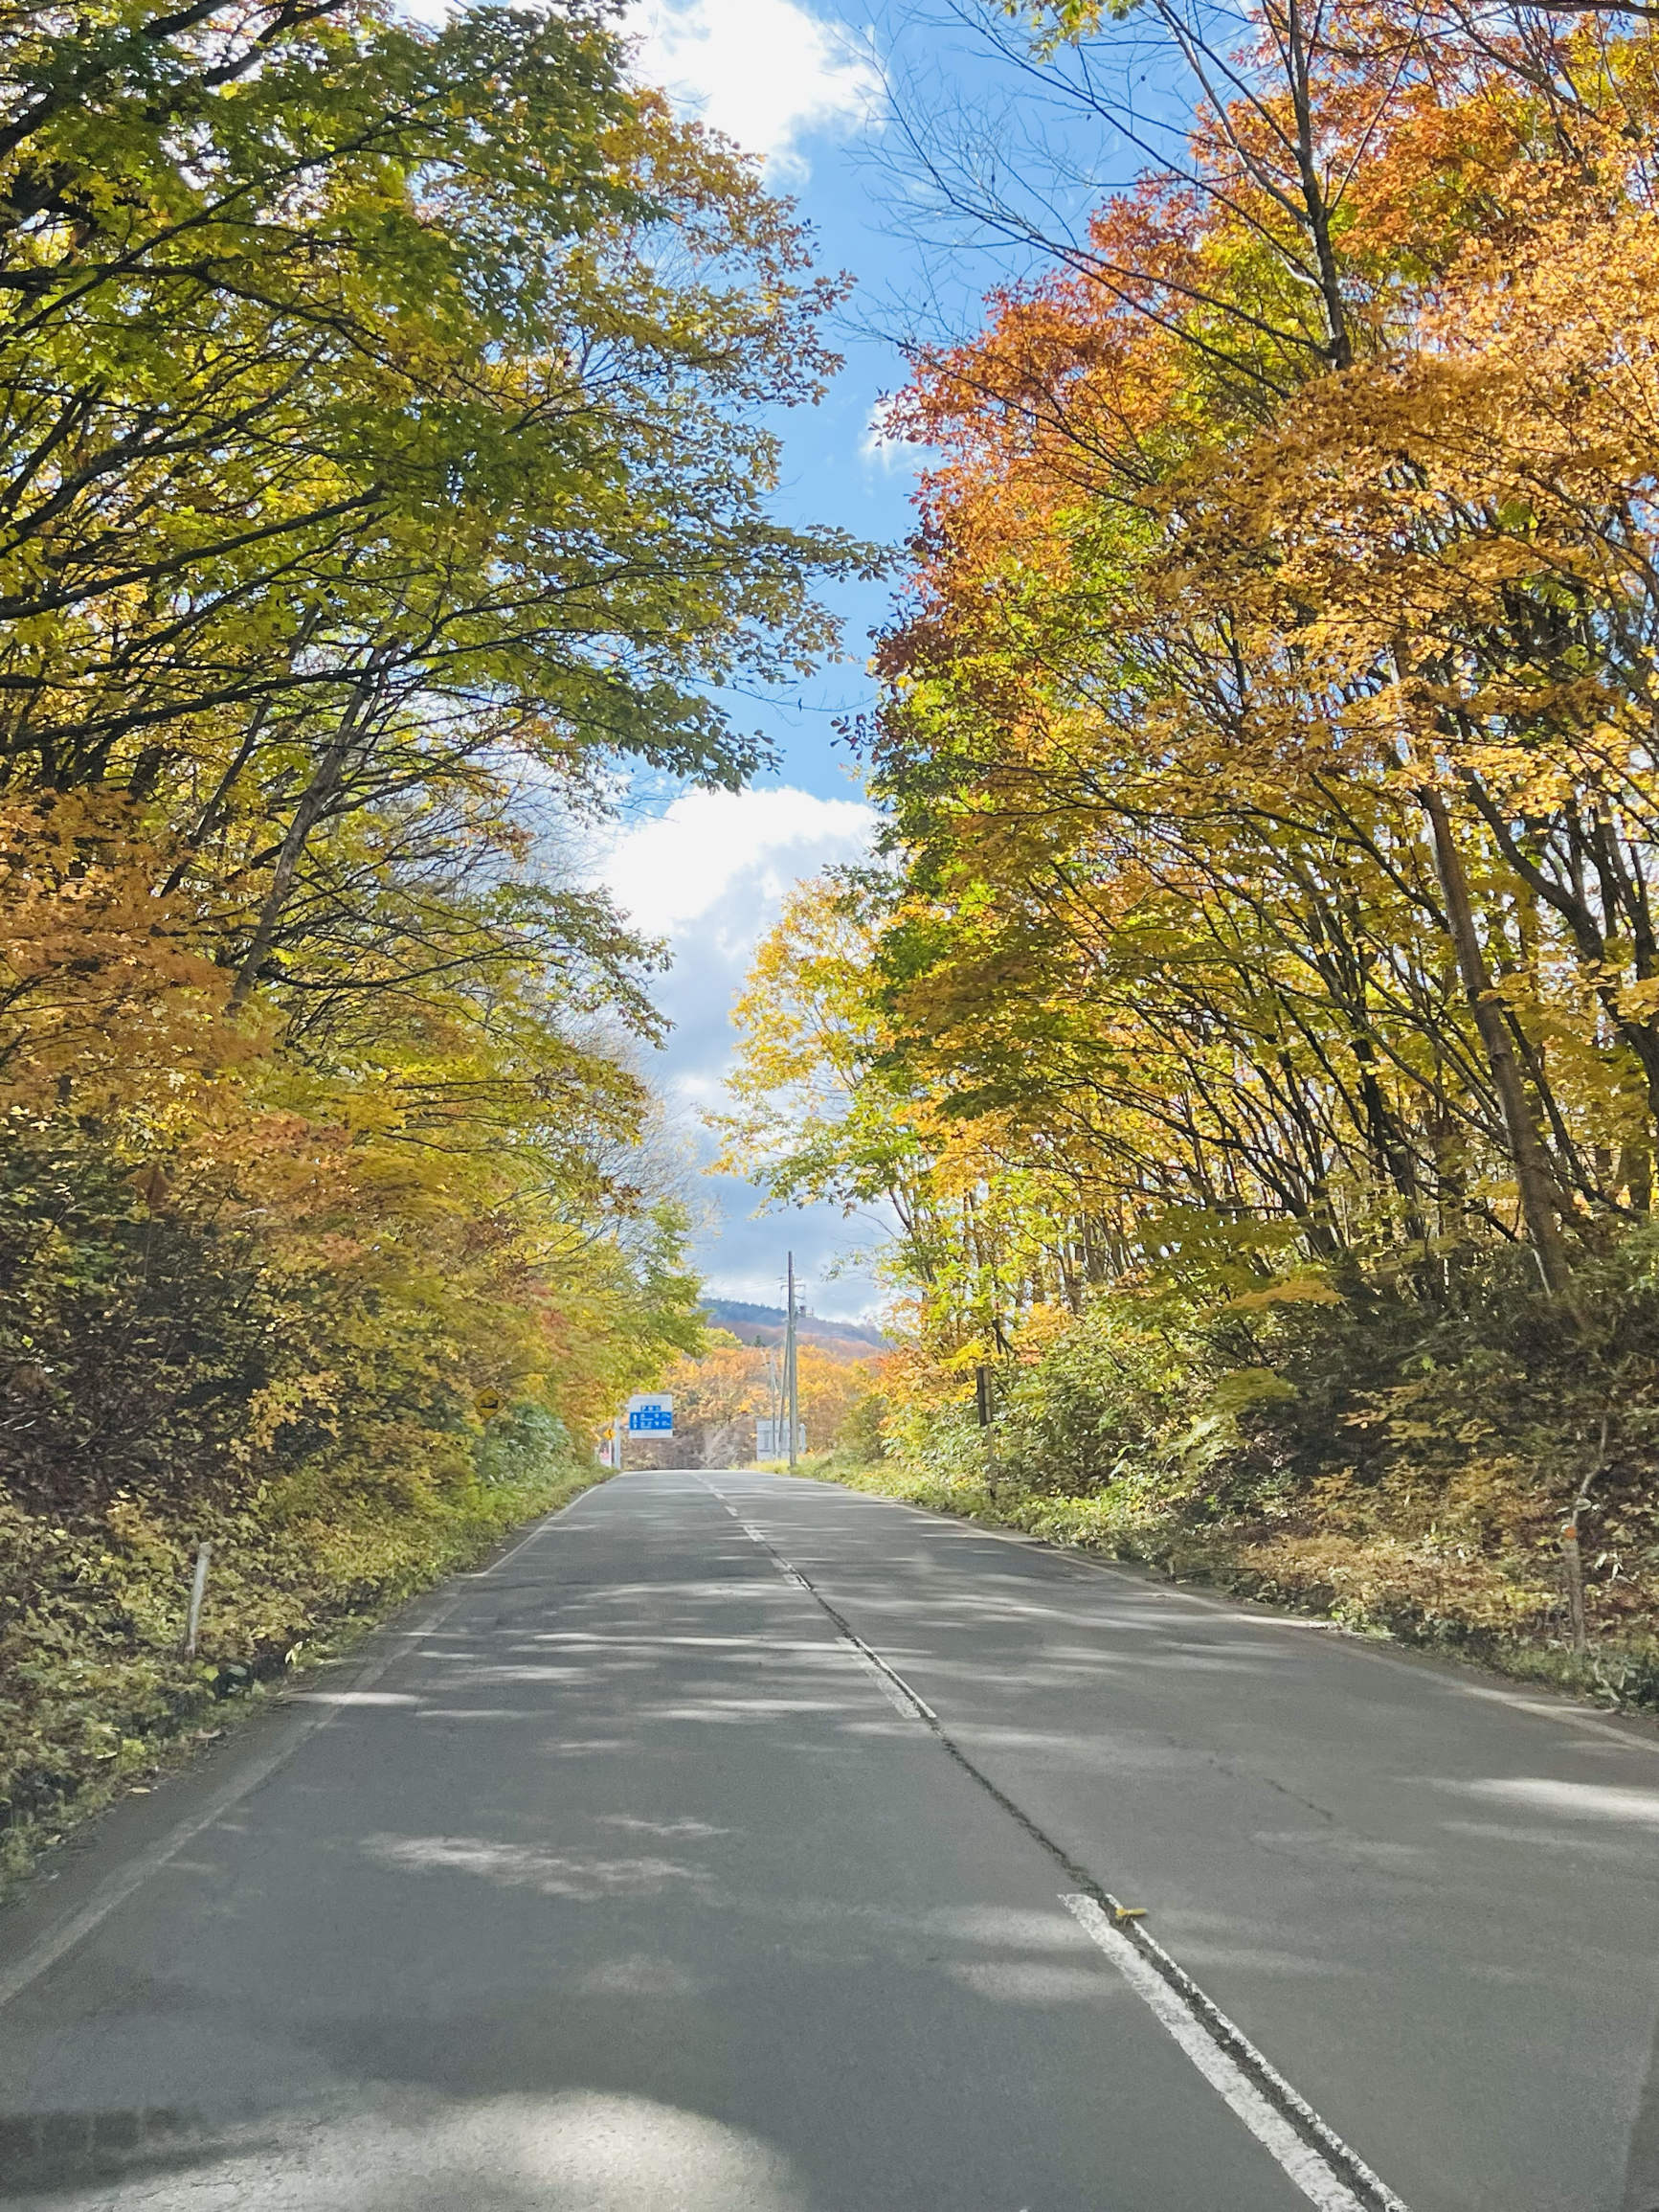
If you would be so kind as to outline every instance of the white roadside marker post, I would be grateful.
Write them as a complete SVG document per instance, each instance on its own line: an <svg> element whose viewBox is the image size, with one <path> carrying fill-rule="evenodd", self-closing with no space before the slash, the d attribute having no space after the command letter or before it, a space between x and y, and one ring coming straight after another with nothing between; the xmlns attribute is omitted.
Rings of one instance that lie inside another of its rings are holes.
<svg viewBox="0 0 1659 2212"><path fill-rule="evenodd" d="M212 1542L205 1540L198 1546L188 1610L186 1634L184 1646L185 1656L191 1658L195 1656L212 1550Z"/></svg>

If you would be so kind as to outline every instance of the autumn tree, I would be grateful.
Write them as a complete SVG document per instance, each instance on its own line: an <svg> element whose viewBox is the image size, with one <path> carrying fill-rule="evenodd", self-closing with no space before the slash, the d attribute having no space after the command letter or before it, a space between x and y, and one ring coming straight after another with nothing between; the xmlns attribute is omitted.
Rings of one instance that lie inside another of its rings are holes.
<svg viewBox="0 0 1659 2212"><path fill-rule="evenodd" d="M627 50L606 7L476 8L429 30L373 0L12 10L0 23L0 1672L51 1686L58 1650L184 1710L172 1609L182 1547L208 1533L225 1547L225 1655L276 1665L310 1618L406 1588L587 1464L587 1439L625 1394L701 1342L684 1207L642 1139L654 1109L635 1055L661 1032L648 983L660 958L591 886L594 828L634 770L738 786L763 754L729 706L738 687L806 669L835 637L814 585L872 559L836 532L787 529L772 515L780 409L813 402L834 366L820 328L842 284L813 273L806 236L744 156L631 83ZM78 1772L81 1720L55 1692L20 1728ZM41 1593L88 1591L58 1616Z"/></svg>
<svg viewBox="0 0 1659 2212"><path fill-rule="evenodd" d="M1651 1528L1653 1152L1651 560L1653 49L1647 27L1514 12L1269 7L1246 25L1155 7L1009 20L998 34L1029 82L1053 70L1078 113L1118 123L1131 99L1111 56L1160 45L1198 84L1180 137L1063 238L1047 269L991 297L984 329L955 344L922 346L889 420L928 449L908 597L880 648L881 703L860 736L888 824L886 869L846 930L844 886L800 900L763 956L739 1095L780 1197L859 1186L862 1133L890 1133L939 1249L890 1248L915 1319L907 1444L965 1483L998 1464L1040 1492L1064 1463L1085 1491L1138 1482L1194 1518L1302 1513L1310 1544L1331 1537L1340 1497L1366 1542L1459 1543L1492 1562L1489 1619L1547 1617L1557 1516L1590 1479L1612 1527ZM997 1371L1001 1459L988 1459L973 1411L973 1368Z"/></svg>

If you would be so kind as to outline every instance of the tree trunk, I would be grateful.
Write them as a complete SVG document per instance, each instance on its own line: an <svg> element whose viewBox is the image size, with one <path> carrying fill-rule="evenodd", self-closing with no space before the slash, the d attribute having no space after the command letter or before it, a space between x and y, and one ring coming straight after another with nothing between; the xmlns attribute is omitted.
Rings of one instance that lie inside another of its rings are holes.
<svg viewBox="0 0 1659 2212"><path fill-rule="evenodd" d="M272 880L231 995L230 1007L238 1008L251 993L269 952L307 842L338 782L348 751L360 726L372 681L367 674L358 684L312 779L298 803L277 858Z"/></svg>
<svg viewBox="0 0 1659 2212"><path fill-rule="evenodd" d="M1532 1104L1527 1095L1503 1010L1493 994L1476 927L1468 882L1444 801L1438 790L1426 783L1419 794L1432 829L1435 860L1461 979L1486 1052L1503 1117L1517 1184L1524 1222L1546 1289L1556 1295L1566 1289L1570 1275L1567 1252L1560 1233L1552 1179Z"/></svg>

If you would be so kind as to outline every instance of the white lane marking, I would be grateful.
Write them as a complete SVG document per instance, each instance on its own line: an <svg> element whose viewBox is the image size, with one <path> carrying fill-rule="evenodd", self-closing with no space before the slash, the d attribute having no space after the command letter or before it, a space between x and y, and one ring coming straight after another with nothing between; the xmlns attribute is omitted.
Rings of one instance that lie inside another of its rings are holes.
<svg viewBox="0 0 1659 2212"><path fill-rule="evenodd" d="M1307 2199L1322 2212L1407 2212L1408 2207L1325 2122L1244 2034L1143 1928L1133 1939L1120 1931L1094 1897L1072 1892L1060 1900L1149 2007L1186 2055ZM863 1663L894 1708L926 1720L958 1758L962 1758L934 1712L885 1660L832 1614L840 1640ZM770 1555L786 1578L800 1585L828 1613L827 1601L789 1565L754 1524L740 1523L745 1534ZM1370 2201L1360 2198L1340 2176L1343 2168L1362 2184ZM1330 2160L1310 2143L1287 2112L1332 2154ZM1024 1817L994 1789L1006 1810ZM964 1761L986 1788L985 1777Z"/></svg>
<svg viewBox="0 0 1659 2212"><path fill-rule="evenodd" d="M342 1709L355 1706L382 1708L415 1707L421 1704L421 1699L414 1694L355 1689L348 1690L290 1693L288 1702L297 1704L315 1704Z"/></svg>
<svg viewBox="0 0 1659 2212"><path fill-rule="evenodd" d="M36 1940L9 1967L0 1970L0 2006L11 2000L75 1947L204 1831L212 1827L294 1755L310 1735L328 1726L348 1701L367 1703L366 1694L396 1659L407 1656L402 1647L411 1636L430 1637L471 1592L460 1586L416 1630L393 1632L382 1656L355 1671L350 1692L305 1698L310 1708L287 1733L283 1742L241 1771L198 1812L178 1824L168 1834L101 1884L83 1907ZM484 1573L494 1573L590 1494L586 1491L549 1517Z"/></svg>
<svg viewBox="0 0 1659 2212"><path fill-rule="evenodd" d="M485 1579L497 1573L521 1552L534 1543L554 1524L563 1520L586 1500L592 1497L603 1484L595 1482L544 1519L523 1539L488 1568L465 1579Z"/></svg>
<svg viewBox="0 0 1659 2212"><path fill-rule="evenodd" d="M280 1745L244 1769L199 1812L177 1825L170 1833L100 1885L87 1904L60 1926L42 1936L9 1968L0 1973L0 2006L11 2000L96 1929L112 1912L199 1835L216 1823L292 1756L309 1735L328 1725L342 1707L338 1698L318 1702ZM403 1653L393 1647L357 1675L355 1695L361 1695ZM434 1627L461 1602L458 1592L428 1626Z"/></svg>
<svg viewBox="0 0 1659 2212"><path fill-rule="evenodd" d="M1271 2084L1276 2095L1336 2153L1388 2212L1408 2212L1404 2204L1311 2109L1227 2018L1215 2007L1177 1967L1174 1970L1192 1996L1172 1984L1136 1943L1115 1927L1095 1898L1067 1893L1060 1899L1207 2081L1307 2198L1323 2212L1369 2212L1365 2204L1254 2082L1212 2030L1211 2018ZM1143 1933L1141 1942L1174 1968L1176 1963Z"/></svg>
<svg viewBox="0 0 1659 2212"><path fill-rule="evenodd" d="M884 1688L884 1692L898 1707L934 1727L939 1727L937 1714L886 1660L849 1630L838 1630L838 1639L852 1649L863 1663L872 1669L889 1688ZM811 1584L803 1584L810 1591Z"/></svg>
<svg viewBox="0 0 1659 2212"><path fill-rule="evenodd" d="M919 1719L937 1727L937 1716L931 1708L879 1654L835 1619L837 1641L872 1679L886 1701L908 1719ZM785 1581L812 1597L821 1607L823 1603L812 1584L773 1548L768 1538L754 1524L739 1521L740 1530L771 1559Z"/></svg>
<svg viewBox="0 0 1659 2212"><path fill-rule="evenodd" d="M890 1506L962 1539L981 1537L1042 1552L1060 1565L1080 1568L1130 1589L1136 1596L1178 1601L1225 1621L1261 1629L1307 1629L1330 1633L1338 1644L1362 1650L1370 1662L1410 1674L1458 1697L1491 1702L1593 1735L1629 1749L1659 1753L1659 1735L1633 1713L1625 1726L1563 1700L1536 1698L1440 1673L1432 1659L1416 1660L1389 1648L1387 1640L1328 1620L1241 1611L1228 1603L1087 1550L1019 1532L1005 1531L878 1494L843 1490L842 1496L861 1503ZM822 1482L816 1487L826 1490L841 1486Z"/></svg>
<svg viewBox="0 0 1659 2212"><path fill-rule="evenodd" d="M870 1677L881 1695L900 1714L910 1721L918 1718L918 1701L889 1679L886 1669L872 1659L869 1655L843 1636L838 1636L838 1643L848 1650L855 1662Z"/></svg>
<svg viewBox="0 0 1659 2212"><path fill-rule="evenodd" d="M1500 1704L1521 1713L1568 1726L1628 1750L1659 1752L1659 1739L1634 1711L1625 1725L1592 1718L1578 1709L1552 1700L1528 1697L1481 1684L1455 1682L1446 1684L1462 1697ZM1412 1672L1422 1678L1429 1673L1427 1668L1374 1651L1371 1656L1380 1662Z"/></svg>
<svg viewBox="0 0 1659 2212"><path fill-rule="evenodd" d="M762 1532L749 1524L740 1522L739 1526L745 1536L767 1554L785 1581L793 1587L811 1592L811 1586L790 1563L777 1554Z"/></svg>

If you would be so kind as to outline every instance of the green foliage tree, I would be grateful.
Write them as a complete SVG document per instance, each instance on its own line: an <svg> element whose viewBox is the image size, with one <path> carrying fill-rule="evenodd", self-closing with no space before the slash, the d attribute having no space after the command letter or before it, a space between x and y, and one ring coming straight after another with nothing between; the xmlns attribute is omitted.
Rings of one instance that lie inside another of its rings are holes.
<svg viewBox="0 0 1659 2212"><path fill-rule="evenodd" d="M652 1110L631 1052L661 1030L646 986L659 958L583 880L589 830L632 770L737 786L762 756L722 702L735 685L805 670L835 637L813 585L872 560L843 536L774 521L778 408L813 402L835 365L819 332L841 282L814 275L804 234L743 155L629 84L621 34L604 6L480 7L425 30L377 1L95 5L74 12L25 5L0 16L0 1368L9 1389L0 1423L0 1668L32 1687L6 1725L41 1802L91 1770L62 1670L84 1666L147 1727L194 1694L171 1651L187 1545L206 1533L222 1546L207 1650L241 1669L271 1665L328 1612L403 1589L580 1473L594 1425L701 1337L681 1209L639 1144ZM499 1435L474 1411L481 1389L507 1402ZM55 1614L44 1587L84 1595Z"/></svg>

